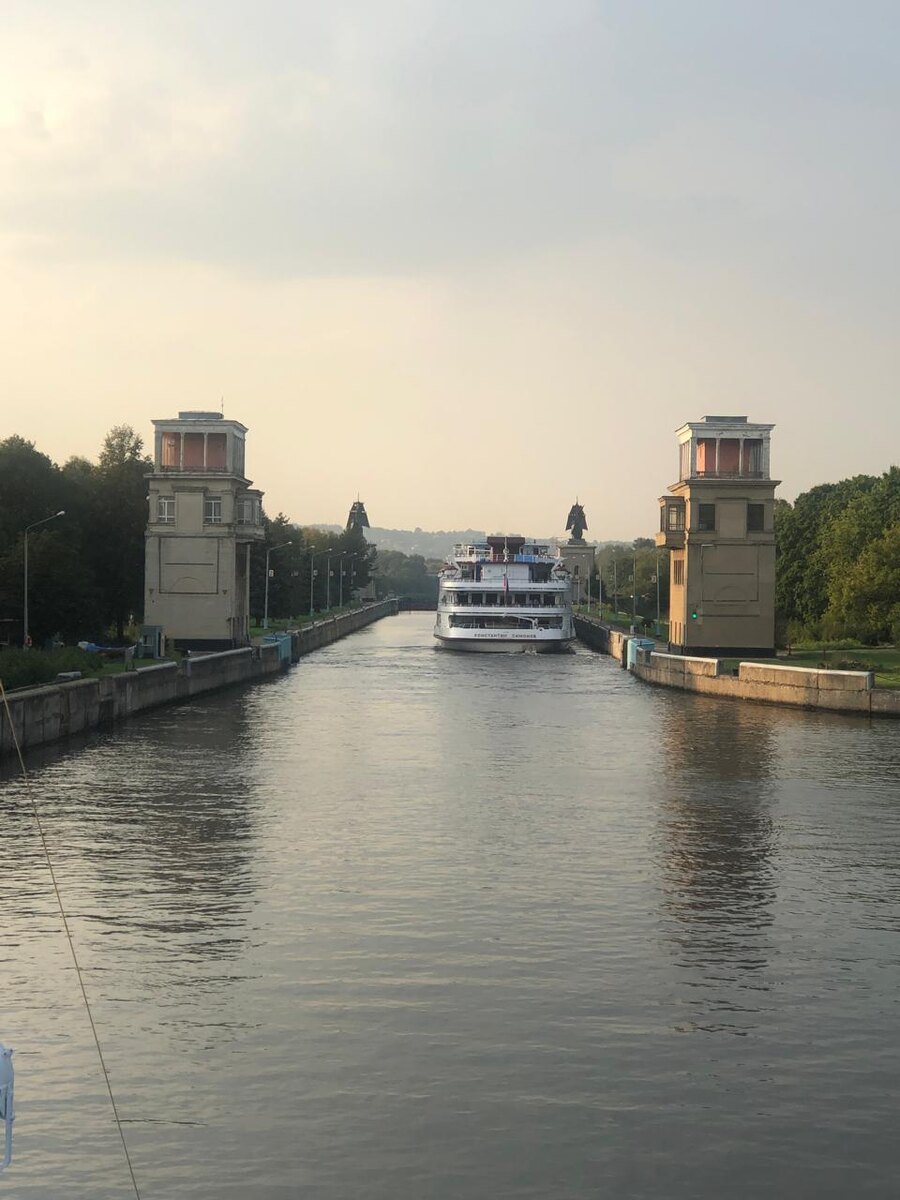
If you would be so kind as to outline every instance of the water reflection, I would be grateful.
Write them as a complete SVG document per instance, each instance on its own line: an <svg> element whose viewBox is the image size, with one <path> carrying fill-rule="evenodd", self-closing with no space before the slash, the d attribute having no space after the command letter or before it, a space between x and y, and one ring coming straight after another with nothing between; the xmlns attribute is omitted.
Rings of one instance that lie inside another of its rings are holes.
<svg viewBox="0 0 900 1200"><path fill-rule="evenodd" d="M658 835L661 872L663 928L692 992L689 1003L695 1011L688 1027L747 1032L747 1014L758 1010L759 999L749 1000L745 992L768 988L765 972L772 949L769 937L777 884L772 861L774 846L771 781L776 756L771 714L749 706L717 704L702 697L679 697L679 703L667 706L662 732L668 771L667 789L661 803Z"/></svg>
<svg viewBox="0 0 900 1200"><path fill-rule="evenodd" d="M28 756L32 791L45 825L48 841L65 892L78 889L85 936L111 938L131 945L137 973L150 961L153 969L174 977L186 961L226 960L240 954L245 942L244 925L257 885L253 862L255 836L254 804L242 749L250 736L243 696L230 695L193 709L190 720L183 720L186 710L175 708L150 715L107 736L86 742L81 752ZM29 848L29 882L40 887L47 882L32 871L41 850L24 786L12 779L5 788L4 827L0 837L0 864L11 865L23 844Z"/></svg>

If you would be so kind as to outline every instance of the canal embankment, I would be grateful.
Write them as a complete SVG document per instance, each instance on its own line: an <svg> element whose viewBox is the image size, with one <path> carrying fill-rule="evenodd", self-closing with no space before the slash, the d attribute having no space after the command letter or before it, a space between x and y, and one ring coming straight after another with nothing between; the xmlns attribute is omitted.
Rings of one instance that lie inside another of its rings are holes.
<svg viewBox="0 0 900 1200"><path fill-rule="evenodd" d="M742 662L734 669L727 668L723 660L673 654L654 649L648 639L617 629L595 619L576 614L575 625L578 636L588 646L613 657L634 675L650 684L724 698L864 715L900 718L900 689L877 688L872 671L845 671L766 663Z"/></svg>
<svg viewBox="0 0 900 1200"><path fill-rule="evenodd" d="M0 714L0 757L15 752L16 740L23 750L101 728L158 706L189 701L193 697L231 686L259 681L280 674L306 655L354 632L381 618L398 612L396 599L371 604L279 634L262 644L214 653L187 656L180 661L155 663L119 674L82 679L24 689L6 693L7 704Z"/></svg>

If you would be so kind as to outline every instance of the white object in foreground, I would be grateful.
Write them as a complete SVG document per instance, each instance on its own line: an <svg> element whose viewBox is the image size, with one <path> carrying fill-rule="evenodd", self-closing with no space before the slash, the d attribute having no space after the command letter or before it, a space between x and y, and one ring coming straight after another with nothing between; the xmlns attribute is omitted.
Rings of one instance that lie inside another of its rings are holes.
<svg viewBox="0 0 900 1200"><path fill-rule="evenodd" d="M12 1131L14 1115L13 1108L13 1089L14 1075L12 1063L12 1057L13 1051L0 1044L0 1118L3 1122L5 1133L3 1155L0 1159L0 1170L9 1165L12 1157Z"/></svg>

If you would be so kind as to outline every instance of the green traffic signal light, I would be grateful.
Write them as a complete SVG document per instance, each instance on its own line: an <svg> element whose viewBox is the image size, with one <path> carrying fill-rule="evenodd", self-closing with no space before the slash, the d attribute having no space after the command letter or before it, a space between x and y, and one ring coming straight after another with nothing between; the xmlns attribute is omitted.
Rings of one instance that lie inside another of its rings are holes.
<svg viewBox="0 0 900 1200"><path fill-rule="evenodd" d="M697 611L692 611L691 614L691 619L695 621L698 617L698 615Z"/></svg>

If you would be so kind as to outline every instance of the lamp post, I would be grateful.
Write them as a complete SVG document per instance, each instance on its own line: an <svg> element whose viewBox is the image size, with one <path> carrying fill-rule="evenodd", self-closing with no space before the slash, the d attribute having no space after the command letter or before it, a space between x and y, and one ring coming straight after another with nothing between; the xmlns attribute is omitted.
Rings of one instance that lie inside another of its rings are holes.
<svg viewBox="0 0 900 1200"><path fill-rule="evenodd" d="M340 557L339 594L339 608L343 608L343 580L344 570L342 560L346 558L352 559L356 557L356 552L345 552Z"/></svg>
<svg viewBox="0 0 900 1200"><path fill-rule="evenodd" d="M314 561L315 557L331 553L331 547L321 551L310 550L310 599L309 614L311 618L314 613L314 583L316 573L314 569Z"/></svg>
<svg viewBox="0 0 900 1200"><path fill-rule="evenodd" d="M632 623L634 624L636 620L636 601L637 595L636 591L637 577L637 561L636 550L633 555L633 568L632 591Z"/></svg>
<svg viewBox="0 0 900 1200"><path fill-rule="evenodd" d="M268 629L268 623L269 584L270 572L269 563L271 554L275 551L292 544L291 539L270 548L266 551L264 602L263 628Z"/></svg>
<svg viewBox="0 0 900 1200"><path fill-rule="evenodd" d="M27 526L24 531L24 555L23 606L23 647L28 648L31 643L29 632L29 583L28 574L29 570L28 547L28 535L31 530L54 519L65 515L65 509L59 511Z"/></svg>

